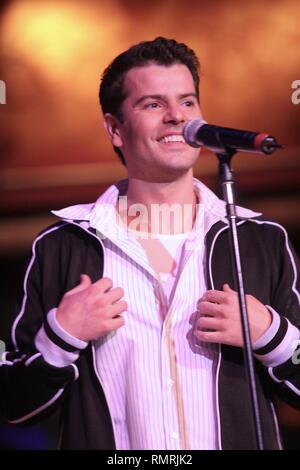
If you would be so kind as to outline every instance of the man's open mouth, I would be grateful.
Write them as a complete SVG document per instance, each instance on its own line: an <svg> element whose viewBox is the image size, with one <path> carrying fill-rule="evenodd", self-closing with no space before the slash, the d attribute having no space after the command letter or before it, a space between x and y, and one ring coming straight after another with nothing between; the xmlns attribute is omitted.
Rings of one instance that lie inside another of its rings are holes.
<svg viewBox="0 0 300 470"><path fill-rule="evenodd" d="M179 142L183 143L185 142L183 136L181 135L168 135L163 137L158 140L161 143L175 143Z"/></svg>

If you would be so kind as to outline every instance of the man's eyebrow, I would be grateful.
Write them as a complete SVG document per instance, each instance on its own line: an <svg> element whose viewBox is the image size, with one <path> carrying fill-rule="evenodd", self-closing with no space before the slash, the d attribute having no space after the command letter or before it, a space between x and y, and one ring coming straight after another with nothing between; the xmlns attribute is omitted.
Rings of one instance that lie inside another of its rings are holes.
<svg viewBox="0 0 300 470"><path fill-rule="evenodd" d="M139 104L147 99L164 100L168 99L167 98L165 95L155 94L151 94L147 95L144 95L137 99L134 104L133 106L135 107L139 105ZM192 93L185 93L178 96L179 99L185 99L183 98L191 97L196 98L197 102L198 100L198 98L196 93L194 92L190 92Z"/></svg>
<svg viewBox="0 0 300 470"><path fill-rule="evenodd" d="M161 100L165 99L163 95L157 94L152 94L154 95L148 94L150 95L144 95L137 99L134 104L133 106L135 107L135 106L139 105L139 104L147 99L156 99Z"/></svg>

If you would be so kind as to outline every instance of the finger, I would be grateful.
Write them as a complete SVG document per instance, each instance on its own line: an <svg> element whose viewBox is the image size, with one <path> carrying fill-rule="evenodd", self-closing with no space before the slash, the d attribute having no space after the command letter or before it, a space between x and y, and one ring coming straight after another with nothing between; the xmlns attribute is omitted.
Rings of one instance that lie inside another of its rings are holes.
<svg viewBox="0 0 300 470"><path fill-rule="evenodd" d="M214 303L206 301L200 301L198 305L198 311L200 314L200 316L208 315L211 316L220 316L222 312L221 311L220 306L218 303Z"/></svg>
<svg viewBox="0 0 300 470"><path fill-rule="evenodd" d="M112 318L121 314L127 310L128 309L128 305L126 301L122 300L112 305L107 308L107 316L111 317Z"/></svg>
<svg viewBox="0 0 300 470"><path fill-rule="evenodd" d="M99 299L100 303L104 303L103 302L107 305L113 304L114 303L120 300L124 295L124 291L122 288L118 287L116 287L107 292L99 294Z"/></svg>
<svg viewBox="0 0 300 470"><path fill-rule="evenodd" d="M103 293L109 291L113 286L113 281L109 278L105 277L100 279L93 284L94 288L101 293Z"/></svg>
<svg viewBox="0 0 300 470"><path fill-rule="evenodd" d="M218 318L210 317L202 317L197 321L196 326L196 330L208 329L216 331L221 331L221 323L219 319Z"/></svg>
<svg viewBox="0 0 300 470"><path fill-rule="evenodd" d="M223 286L223 291L226 292L236 292L228 285L230 284L225 283Z"/></svg>
<svg viewBox="0 0 300 470"><path fill-rule="evenodd" d="M205 292L201 300L209 302L222 303L223 303L226 301L228 293L226 292L221 291L217 290L210 290Z"/></svg>
<svg viewBox="0 0 300 470"><path fill-rule="evenodd" d="M222 333L216 332L214 331L210 332L198 330L197 329L194 333L198 340L203 342L212 343L222 343L224 342L223 338Z"/></svg>
<svg viewBox="0 0 300 470"><path fill-rule="evenodd" d="M107 329L108 331L112 331L117 329L124 325L125 324L125 320L123 316L115 316L114 318L110 319L107 323Z"/></svg>
<svg viewBox="0 0 300 470"><path fill-rule="evenodd" d="M81 291L85 289L91 285L92 283L92 282L89 276L85 274L82 274L80 277L80 283L72 289L68 291L65 295L67 296L72 295Z"/></svg>

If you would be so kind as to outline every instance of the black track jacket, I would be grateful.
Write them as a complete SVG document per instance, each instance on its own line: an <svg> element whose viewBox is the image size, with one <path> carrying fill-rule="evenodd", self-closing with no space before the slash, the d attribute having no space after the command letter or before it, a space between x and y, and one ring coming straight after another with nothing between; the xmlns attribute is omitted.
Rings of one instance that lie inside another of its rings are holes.
<svg viewBox="0 0 300 470"><path fill-rule="evenodd" d="M21 423L37 421L59 408L61 412L60 448L65 449L115 449L115 444L111 419L105 398L94 365L94 350L92 342L81 352L76 364L60 368L48 364L34 347L34 338L51 308L57 307L64 293L78 284L81 273L87 273L94 282L102 277L104 250L93 229L82 228L80 221L58 223L40 234L33 246L33 252L24 281L24 296L12 332L13 339L0 366L0 399L1 411L9 422ZM281 315L281 323L276 335L267 346L255 353L263 355L277 347L284 336L287 327L285 318L300 329L298 264L293 250L288 241L285 230L276 224L258 217L250 220L238 220L238 230L244 278L245 292L254 296L264 304L272 307ZM220 366L217 378L217 385L222 449L253 449L249 411L249 401L247 387L244 376L243 353L241 348L220 345ZM300 408L300 362L298 353L295 360L291 359L276 367L267 369L255 358L255 367L265 449L280 449L280 440L272 400L273 392L292 405ZM228 225L219 221L210 230L206 237L207 288L220 289L225 282L233 285L228 245ZM71 351L70 346L45 327L48 335L61 347Z"/></svg>

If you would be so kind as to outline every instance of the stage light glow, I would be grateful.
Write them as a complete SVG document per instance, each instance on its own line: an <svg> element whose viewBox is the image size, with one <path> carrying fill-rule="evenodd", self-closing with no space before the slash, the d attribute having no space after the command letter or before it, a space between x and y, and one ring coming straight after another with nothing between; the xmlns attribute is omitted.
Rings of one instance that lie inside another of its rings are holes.
<svg viewBox="0 0 300 470"><path fill-rule="evenodd" d="M116 10L113 1L110 5L107 1L102 2L103 13L101 22L101 10L97 4L73 1L64 2L48 1L21 0L13 2L4 17L2 35L3 49L9 51L9 54L24 58L50 78L62 79L77 72L85 68L86 63L93 53L94 57L99 57L99 49L101 53L101 59L105 59L105 51L108 42L113 48L114 42L113 38L118 36L117 31L124 20L121 9ZM107 15L111 20L106 21Z"/></svg>

